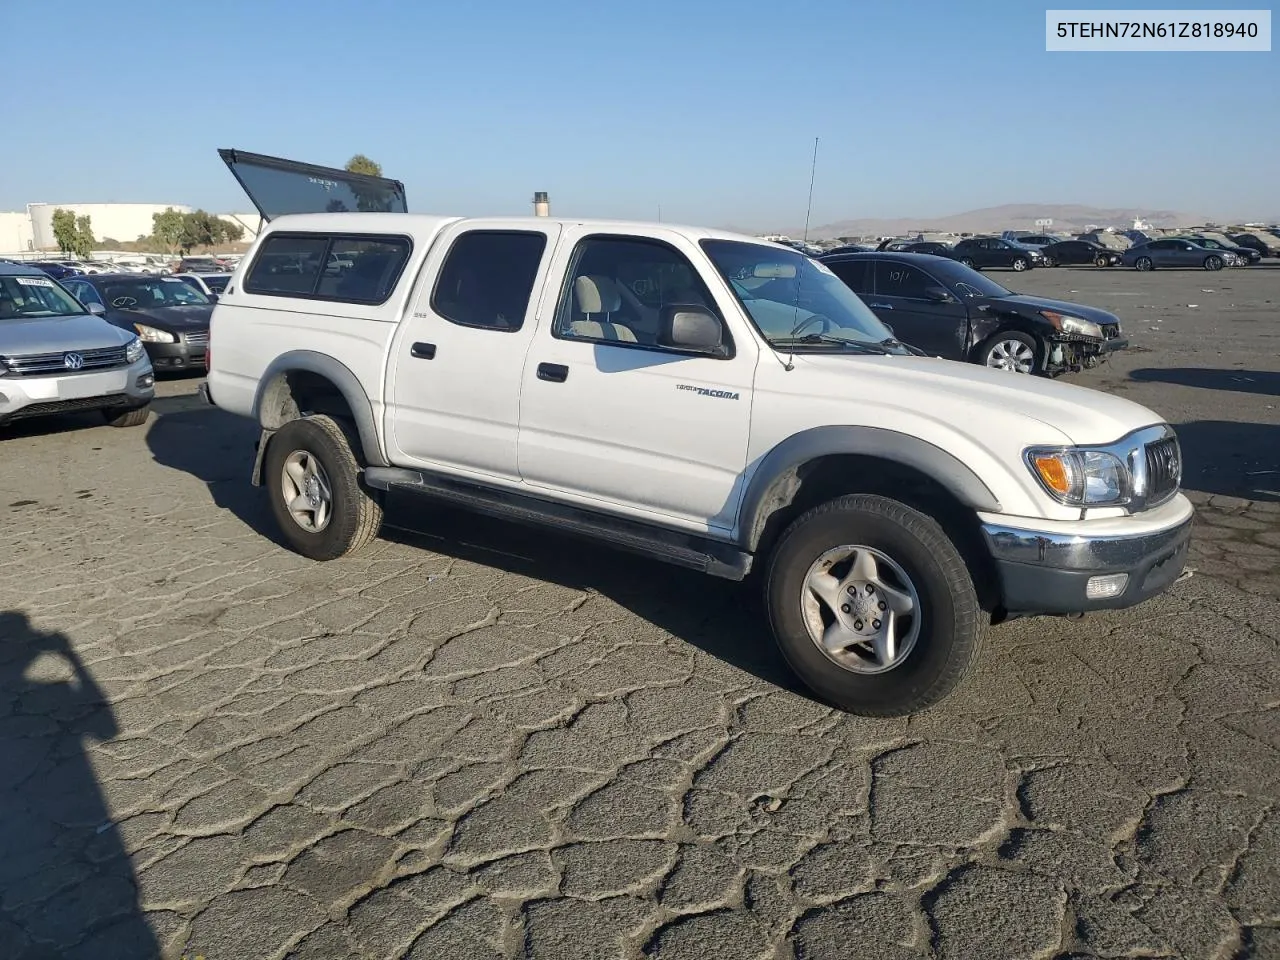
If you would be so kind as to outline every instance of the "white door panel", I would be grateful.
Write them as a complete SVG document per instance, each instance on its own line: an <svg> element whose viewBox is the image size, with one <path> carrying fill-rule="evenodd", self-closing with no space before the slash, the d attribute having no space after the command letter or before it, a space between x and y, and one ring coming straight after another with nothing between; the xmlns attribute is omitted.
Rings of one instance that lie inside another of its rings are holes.
<svg viewBox="0 0 1280 960"><path fill-rule="evenodd" d="M386 434L392 438L397 462L518 481L517 450L521 378L535 323L536 306L560 228L554 223L513 229L498 222L471 220L447 230L427 258L408 318L402 323L391 351ZM460 238L459 257L473 234L538 236L544 241L531 286L533 295L526 299L503 287L503 282L515 274L526 275L528 264L508 260L477 259L463 268L449 258Z"/></svg>

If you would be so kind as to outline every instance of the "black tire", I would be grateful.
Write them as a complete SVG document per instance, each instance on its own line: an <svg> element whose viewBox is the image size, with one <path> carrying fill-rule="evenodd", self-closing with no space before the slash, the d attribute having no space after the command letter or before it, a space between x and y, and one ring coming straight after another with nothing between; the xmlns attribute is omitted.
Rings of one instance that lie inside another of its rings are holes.
<svg viewBox="0 0 1280 960"><path fill-rule="evenodd" d="M1101 268L1110 266L1111 264L1110 258L1103 255L1098 255L1094 262L1096 266Z"/></svg>
<svg viewBox="0 0 1280 960"><path fill-rule="evenodd" d="M149 403L140 407L136 407L123 411L116 409L106 409L102 410L103 417L109 425L119 428L140 426L146 422L149 416Z"/></svg>
<svg viewBox="0 0 1280 960"><path fill-rule="evenodd" d="M963 265L972 269L977 269L974 261L970 258L961 258L960 263Z"/></svg>
<svg viewBox="0 0 1280 960"><path fill-rule="evenodd" d="M974 360L981 365L990 367L989 356L996 344L1011 340L1019 342L1031 350L1033 358L1031 368L1027 373L1033 375L1043 371L1045 364L1045 350L1037 338L1020 330L1002 329L993 334L977 346L973 354Z"/></svg>
<svg viewBox="0 0 1280 960"><path fill-rule="evenodd" d="M933 518L886 497L849 494L809 510L789 526L770 555L765 590L768 615L778 645L795 674L820 698L846 712L868 716L899 716L928 708L945 698L958 684L979 652L985 636L979 624L980 611L971 576L956 547ZM844 544L866 545L889 556L908 573L920 598L920 636L901 662L884 673L864 674L845 669L826 656L811 638L802 606L806 578L812 565L828 550Z"/></svg>
<svg viewBox="0 0 1280 960"><path fill-rule="evenodd" d="M1222 258L1216 255L1209 255L1204 261L1203 266L1206 271L1214 271L1221 270L1224 263Z"/></svg>
<svg viewBox="0 0 1280 960"><path fill-rule="evenodd" d="M1014 271L1018 272L1022 272L1030 268L1030 262L1027 258L1019 257L1013 260L1011 266Z"/></svg>
<svg viewBox="0 0 1280 960"><path fill-rule="evenodd" d="M286 543L297 552L313 560L324 561L336 559L358 551L377 536L382 520L382 507L361 484L360 469L351 441L338 421L328 416L312 416L287 422L269 441L264 464L265 484L274 518ZM284 464L293 452L305 452L317 460L326 475L332 498L328 519L321 529L314 531L304 529L289 511L284 490Z"/></svg>
<svg viewBox="0 0 1280 960"><path fill-rule="evenodd" d="M1150 257L1138 257L1134 265L1136 270L1141 271L1150 271L1154 269L1154 264Z"/></svg>

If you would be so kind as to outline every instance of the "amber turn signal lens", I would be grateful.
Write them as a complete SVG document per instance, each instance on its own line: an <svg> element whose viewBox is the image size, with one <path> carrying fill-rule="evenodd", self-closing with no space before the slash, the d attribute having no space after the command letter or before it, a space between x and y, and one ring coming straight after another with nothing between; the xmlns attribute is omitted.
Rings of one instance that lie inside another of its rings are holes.
<svg viewBox="0 0 1280 960"><path fill-rule="evenodd" d="M1049 489L1062 496L1066 496L1071 490L1071 477L1067 466L1063 458L1053 455L1037 455L1032 458L1033 464L1039 476Z"/></svg>

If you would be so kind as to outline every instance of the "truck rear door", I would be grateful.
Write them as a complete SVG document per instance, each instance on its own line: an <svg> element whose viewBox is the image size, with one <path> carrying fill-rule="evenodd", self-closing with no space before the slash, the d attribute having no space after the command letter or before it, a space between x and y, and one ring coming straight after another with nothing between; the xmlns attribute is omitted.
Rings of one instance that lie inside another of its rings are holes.
<svg viewBox="0 0 1280 960"><path fill-rule="evenodd" d="M517 440L522 372L534 332L538 299L561 228L556 222L538 223L467 219L442 232L427 257L406 313L392 342L388 368L384 431L394 462L467 475L480 480L518 481Z"/></svg>

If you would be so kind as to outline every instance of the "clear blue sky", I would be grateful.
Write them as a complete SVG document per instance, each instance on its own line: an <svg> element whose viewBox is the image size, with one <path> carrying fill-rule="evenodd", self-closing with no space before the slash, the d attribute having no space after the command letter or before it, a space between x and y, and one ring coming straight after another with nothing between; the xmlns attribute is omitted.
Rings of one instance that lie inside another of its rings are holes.
<svg viewBox="0 0 1280 960"><path fill-rule="evenodd" d="M1015 0L686 0L447 3L434 0L220 0L210 3L0 0L0 35L7 40L0 66L9 110L30 111L21 136L11 123L0 151L0 210L21 209L26 202L130 201L187 203L222 212L251 208L214 151L230 147L335 165L362 151L406 183L411 211L472 214L527 213L533 190L549 190L556 215L655 218L751 228L792 228L803 222L813 138L820 137L813 224L863 216L928 216L1011 202L1077 203L1234 216L1280 217L1280 53L1046 53L1044 4ZM1241 8L1249 2L1081 3L1078 8Z"/></svg>

